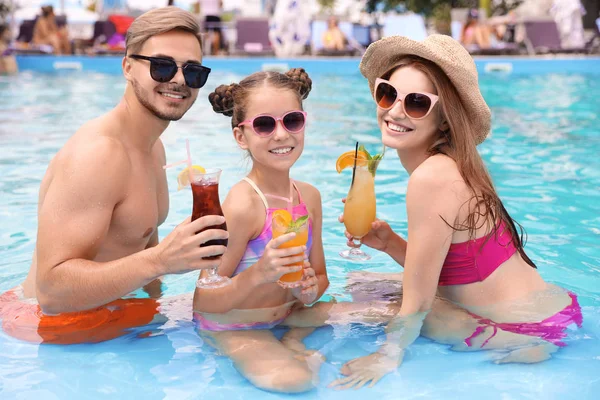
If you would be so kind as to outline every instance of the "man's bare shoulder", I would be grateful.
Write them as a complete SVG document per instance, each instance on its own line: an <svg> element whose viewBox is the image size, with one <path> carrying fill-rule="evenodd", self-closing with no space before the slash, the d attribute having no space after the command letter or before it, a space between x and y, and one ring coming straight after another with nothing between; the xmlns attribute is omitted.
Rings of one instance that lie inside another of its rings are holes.
<svg viewBox="0 0 600 400"><path fill-rule="evenodd" d="M80 127L59 152L54 161L57 164L67 167L74 163L81 167L88 165L94 166L103 165L109 169L113 166L124 167L128 164L129 158L127 150L124 144L113 134L110 127L100 118L88 122Z"/></svg>
<svg viewBox="0 0 600 400"><path fill-rule="evenodd" d="M125 145L115 137L107 134L105 128L95 120L83 125L67 142L52 160L46 174L46 179L53 183L57 179L64 184L67 180L78 187L88 187L87 181L94 182L95 187L113 188L119 192L129 173L130 167L130 159Z"/></svg>

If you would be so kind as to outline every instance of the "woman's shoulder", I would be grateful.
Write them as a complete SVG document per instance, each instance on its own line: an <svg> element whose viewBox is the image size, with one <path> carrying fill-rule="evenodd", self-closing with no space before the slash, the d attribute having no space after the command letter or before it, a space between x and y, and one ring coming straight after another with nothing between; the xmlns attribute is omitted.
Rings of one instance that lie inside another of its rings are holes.
<svg viewBox="0 0 600 400"><path fill-rule="evenodd" d="M430 193L439 193L448 190L456 191L457 188L467 188L455 161L451 158L442 154L438 154L428 158L416 168L410 176L408 184L409 189L418 190L419 188Z"/></svg>

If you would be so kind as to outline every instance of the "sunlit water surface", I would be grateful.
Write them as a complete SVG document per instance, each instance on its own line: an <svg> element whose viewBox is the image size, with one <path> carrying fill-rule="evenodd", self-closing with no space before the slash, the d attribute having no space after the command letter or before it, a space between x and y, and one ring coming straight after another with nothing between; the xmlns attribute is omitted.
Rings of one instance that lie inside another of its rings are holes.
<svg viewBox="0 0 600 400"><path fill-rule="evenodd" d="M308 347L320 349L328 359L320 371L320 387L297 398L349 399L363 398L402 399L424 398L433 399L594 399L600 388L600 162L600 80L597 75L573 74L543 74L539 75L480 77L483 93L493 111L493 135L479 148L509 212L528 229L527 250L545 279L577 293L583 309L584 327L569 337L569 345L543 364L497 366L488 361L497 355L483 352L457 353L425 339L418 339L408 352L403 365L373 388L340 393L327 388L345 361L375 350L384 331L357 327L319 329L306 340ZM194 333L190 310L183 306L172 320L158 328L159 335L139 340L135 331L119 339L94 345L42 346L22 343L0 332L0 397L25 399L106 398L233 399L274 398L280 396L258 390L241 377L228 359L219 356ZM48 75L25 72L16 77L0 79L0 293L20 283L26 275L35 241L37 191L47 163L82 123L103 113L118 102L125 86L122 76L94 74ZM363 265L347 262L337 255L344 244L342 227L337 221L350 180L350 173L337 174L334 165L338 155L352 148L357 139L375 151L380 145L374 106L361 75L339 76L313 73L314 88L304 106L309 114L305 152L293 169L293 176L311 183L320 189L323 200L325 254L331 285L325 297L335 296L340 301L351 299L344 289L347 272L358 270L393 272L400 269L387 256L379 254ZM222 168L221 199L250 167L232 139L229 119L213 113L205 97L219 83L240 80L240 75L215 70L196 103L182 120L171 125L163 136L169 163L185 157L184 138L190 138L194 163ZM389 151L379 168L376 183L379 218L389 221L397 231L406 236L405 195L407 176L393 151ZM191 192L176 190L176 170L169 171L171 209L168 218L159 231L162 238L191 212ZM197 274L165 277L168 297L192 292Z"/></svg>

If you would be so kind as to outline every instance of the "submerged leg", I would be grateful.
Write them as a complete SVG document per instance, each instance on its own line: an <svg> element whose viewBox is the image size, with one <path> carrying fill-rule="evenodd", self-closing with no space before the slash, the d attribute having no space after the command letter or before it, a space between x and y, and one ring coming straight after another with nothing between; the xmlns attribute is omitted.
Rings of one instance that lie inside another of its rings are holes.
<svg viewBox="0 0 600 400"><path fill-rule="evenodd" d="M298 393L310 390L318 383L318 375L320 364L317 360L298 359L296 352L289 349L276 338L270 330L248 330L247 331L203 332L203 336L208 336L212 339L210 343L223 354L231 358L237 370L246 378L257 387L265 390L286 393Z"/></svg>
<svg viewBox="0 0 600 400"><path fill-rule="evenodd" d="M524 348L513 350L503 357L494 361L496 364L515 363L528 363L528 364L541 362L550 359L552 354L558 350L558 346L548 342L546 342L541 344Z"/></svg>

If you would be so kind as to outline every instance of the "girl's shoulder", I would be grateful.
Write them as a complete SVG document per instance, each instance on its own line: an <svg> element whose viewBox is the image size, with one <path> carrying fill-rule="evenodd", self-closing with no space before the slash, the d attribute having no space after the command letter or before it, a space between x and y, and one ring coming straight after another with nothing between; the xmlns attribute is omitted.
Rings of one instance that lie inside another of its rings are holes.
<svg viewBox="0 0 600 400"><path fill-rule="evenodd" d="M242 180L232 186L227 195L224 204L229 210L241 216L251 217L257 214L247 211L259 208L264 209L264 206L259 196L249 183Z"/></svg>
<svg viewBox="0 0 600 400"><path fill-rule="evenodd" d="M316 202L321 203L321 196L319 190L311 184L305 182L294 180L294 181L304 200L312 203Z"/></svg>
<svg viewBox="0 0 600 400"><path fill-rule="evenodd" d="M243 180L240 180L240 181L233 185L229 191L227 195L227 197L234 196L239 197L237 196L248 197L253 197L252 194L256 192L255 191L249 183Z"/></svg>

